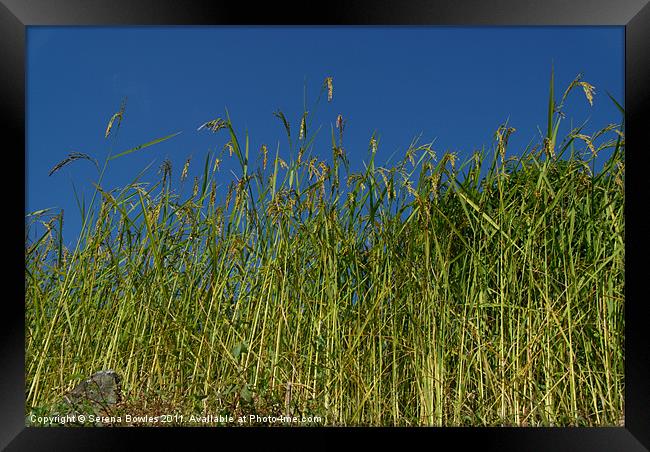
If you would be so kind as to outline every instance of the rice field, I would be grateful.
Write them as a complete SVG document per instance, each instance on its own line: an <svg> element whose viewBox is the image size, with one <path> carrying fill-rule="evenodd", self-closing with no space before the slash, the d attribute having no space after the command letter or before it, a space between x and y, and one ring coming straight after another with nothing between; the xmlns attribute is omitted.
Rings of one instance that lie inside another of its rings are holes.
<svg viewBox="0 0 650 452"><path fill-rule="evenodd" d="M376 161L379 145L375 136L369 138L365 170L350 172L342 116L331 129L331 145L322 152L307 127L306 112L294 125L279 111L276 118L284 125L297 158L284 162L278 149L249 149L248 137L238 137L227 114L199 127L225 144L200 163L201 177L186 181L190 160L175 174L167 161L160 166L158 181L144 184L136 173L132 183L115 189L101 185L111 161L174 137L170 135L98 162L88 154L71 154L52 170L52 174L80 159L94 161L98 176L93 199L83 213L83 227L75 247L68 249L62 239L63 213L44 210L26 215L25 272L26 338L26 413L50 413L73 384L101 369L115 369L121 376L125 398L114 413L144 416L175 415L173 425L191 425L190 415L218 417L206 425L223 425L218 416L259 416L263 425L273 416L296 416L316 426L617 426L624 414L624 124L607 125L588 137L579 127L558 138L566 96L579 95L591 104L595 87L577 77L558 101L551 82L546 129L537 144L524 150L507 148L514 129L505 124L496 130L492 147L461 162L458 156L415 141L393 166L381 166ZM240 170L221 194L216 183L228 176L219 170L224 159L237 159ZM125 103L107 124L106 139L114 139L126 107ZM333 80L327 77L321 91L331 101ZM177 184L192 184L192 194L181 197ZM594 163L598 155L608 157L598 169Z"/></svg>

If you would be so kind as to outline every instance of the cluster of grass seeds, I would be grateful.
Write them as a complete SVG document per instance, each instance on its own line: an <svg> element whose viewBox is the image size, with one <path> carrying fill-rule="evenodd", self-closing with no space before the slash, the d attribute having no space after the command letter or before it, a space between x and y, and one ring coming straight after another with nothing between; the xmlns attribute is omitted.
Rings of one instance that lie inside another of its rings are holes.
<svg viewBox="0 0 650 452"><path fill-rule="evenodd" d="M187 199L172 191L172 168L162 165L158 184L139 183L141 175L123 189L105 190L100 186L108 161L172 137L164 137L107 159L97 180L95 198L83 213L83 228L74 251L62 245L63 217L44 210L29 215L30 223L40 219L47 229L40 239L26 243L26 410L40 410L53 404L80 379L100 369L113 368L122 375L127 407L145 414L149 405L183 414L318 416L324 425L543 426L572 425L616 425L623 412L624 300L624 136L622 127L611 126L589 137L576 128L560 143L557 139L563 101L556 105L551 85L547 133L538 146L506 159L507 141L514 128L499 127L492 153L478 152L462 165L454 153L437 157L431 145L413 143L395 167L375 166L378 141L373 135L369 144L370 157L364 171L351 174L343 145L343 117L332 128L332 158L326 162L313 155L312 115L303 114L297 141L284 114L276 112L286 129L294 160L286 162L263 145L259 156L250 157L248 136L242 146L227 116L205 123L203 132L227 141L220 155L208 155ZM242 168L223 199L218 199L215 182L222 158L236 158ZM579 78L569 87L582 87L591 103L594 88ZM109 126L115 140L125 106ZM601 170L595 171L596 155L609 154ZM332 78L322 86L331 101ZM264 164L253 171L251 161L257 157Z"/></svg>

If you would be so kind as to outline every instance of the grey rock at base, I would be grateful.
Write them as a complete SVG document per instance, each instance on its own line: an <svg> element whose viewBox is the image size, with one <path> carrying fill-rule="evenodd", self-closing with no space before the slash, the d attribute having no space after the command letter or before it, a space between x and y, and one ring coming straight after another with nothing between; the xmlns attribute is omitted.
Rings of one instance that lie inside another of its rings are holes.
<svg viewBox="0 0 650 452"><path fill-rule="evenodd" d="M121 378L114 370L103 370L94 374L88 379L78 384L74 389L64 396L65 402L75 411L85 411L84 408L91 408L95 413L105 411L121 401Z"/></svg>

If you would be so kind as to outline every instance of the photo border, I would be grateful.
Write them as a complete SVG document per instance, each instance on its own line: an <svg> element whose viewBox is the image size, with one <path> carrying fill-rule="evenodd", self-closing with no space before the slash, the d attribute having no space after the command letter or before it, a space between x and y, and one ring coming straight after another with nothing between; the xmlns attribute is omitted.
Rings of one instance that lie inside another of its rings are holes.
<svg viewBox="0 0 650 452"><path fill-rule="evenodd" d="M648 118L650 67L650 5L647 0L621 0L614 2L603 0L548 0L535 2L528 0L405 1L367 0L347 4L342 1L304 4L295 12L292 5L273 2L256 5L198 0L181 2L170 0L0 0L0 83L5 168L13 172L22 166L24 198L11 197L12 232L23 237L26 194L25 73L26 27L40 25L65 26L204 25L379 25L510 26L616 25L625 27L625 75L626 141L632 152L626 155L625 256L625 427L581 428L319 428L220 428L216 434L227 435L229 442L249 447L251 440L262 441L266 447L305 448L346 445L359 433L370 433L375 441L385 441L388 436L414 446L421 442L433 446L451 443L461 450L471 445L494 450L550 450L629 451L650 449L650 380L648 336L648 302L643 298L647 259L648 228L635 212L643 212L650 147L650 130ZM0 448L8 450L78 450L109 450L126 448L135 437L169 446L175 443L187 445L207 441L215 447L214 428L170 428L159 430L148 428L89 429L25 427L25 327L24 290L17 282L24 277L24 246L20 239L4 241L8 252L23 264L6 266L5 276L13 290L3 297L5 313L2 318L2 348L3 368L0 372Z"/></svg>

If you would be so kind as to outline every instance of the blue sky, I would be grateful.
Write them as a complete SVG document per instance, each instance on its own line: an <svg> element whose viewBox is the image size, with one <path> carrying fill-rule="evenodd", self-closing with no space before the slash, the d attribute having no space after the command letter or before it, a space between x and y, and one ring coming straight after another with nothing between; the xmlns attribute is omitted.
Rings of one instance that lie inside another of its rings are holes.
<svg viewBox="0 0 650 452"><path fill-rule="evenodd" d="M344 146L353 170L361 169L368 158L368 142L375 131L380 141L375 164L381 165L392 155L401 158L413 139L421 134L420 143L432 142L439 157L446 151L457 152L463 162L474 150L491 147L496 129L507 120L517 131L509 141L509 153L514 155L539 138L538 128L545 129L551 64L554 68L558 97L579 72L597 89L593 108L577 89L567 100L565 128L589 120L587 134L620 120L620 114L605 92L624 104L624 27L116 27L27 27L27 104L26 213L52 207L65 210L65 244L74 243L81 223L72 185L89 200L97 172L88 161L75 162L49 177L48 172L71 152L87 153L103 162L111 145L113 154L177 131L184 132L170 140L112 161L102 186L108 190L128 184L141 170L154 161L144 181L158 181L158 167L166 157L171 160L176 187L185 160L192 155L188 181L201 173L207 151L220 151L228 136L196 130L203 122L224 116L226 107L238 134L250 134L251 158L264 143L273 155L279 142L281 158L290 159L284 128L273 112L279 109L286 115L296 136L305 98L315 127L322 126L314 152L323 158L331 156L330 127L341 113L346 120ZM126 96L128 102L117 142L103 139L107 124ZM333 77L334 93L332 103L322 99L315 111L313 107L325 77ZM234 159L223 162L220 187L225 191L237 164ZM183 190L192 190L190 181Z"/></svg>

